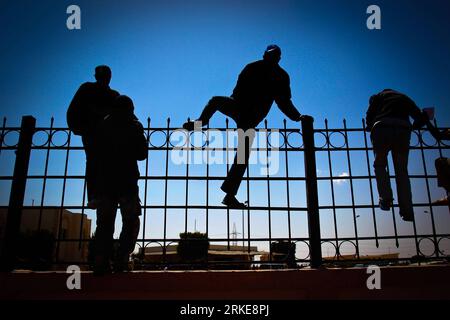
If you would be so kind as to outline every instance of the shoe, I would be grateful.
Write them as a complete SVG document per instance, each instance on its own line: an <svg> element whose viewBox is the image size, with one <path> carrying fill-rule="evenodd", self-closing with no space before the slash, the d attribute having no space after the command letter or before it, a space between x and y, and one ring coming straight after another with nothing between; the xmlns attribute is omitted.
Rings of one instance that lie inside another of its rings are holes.
<svg viewBox="0 0 450 320"><path fill-rule="evenodd" d="M184 123L182 127L184 127L182 128L188 131L192 131L194 130L195 122L193 121L188 121Z"/></svg>
<svg viewBox="0 0 450 320"><path fill-rule="evenodd" d="M403 221L408 222L413 222L414 220L414 213L410 213L405 215L403 212L400 212L400 215L403 220Z"/></svg>
<svg viewBox="0 0 450 320"><path fill-rule="evenodd" d="M222 204L226 205L228 208L237 209L243 209L247 208L246 204L242 203L237 200L235 196L228 194L223 198Z"/></svg>
<svg viewBox="0 0 450 320"><path fill-rule="evenodd" d="M449 198L448 196L443 198L432 202L432 204L436 205L441 206L449 205Z"/></svg>
<svg viewBox="0 0 450 320"><path fill-rule="evenodd" d="M195 131L193 130L198 129L203 128L201 127L207 124L203 124L202 121L198 120L194 120L196 121L188 121L184 123L182 127L186 130L189 131Z"/></svg>
<svg viewBox="0 0 450 320"><path fill-rule="evenodd" d="M393 201L391 200L386 200L380 199L379 202L379 206L381 210L386 211L390 211L391 208L393 204Z"/></svg>

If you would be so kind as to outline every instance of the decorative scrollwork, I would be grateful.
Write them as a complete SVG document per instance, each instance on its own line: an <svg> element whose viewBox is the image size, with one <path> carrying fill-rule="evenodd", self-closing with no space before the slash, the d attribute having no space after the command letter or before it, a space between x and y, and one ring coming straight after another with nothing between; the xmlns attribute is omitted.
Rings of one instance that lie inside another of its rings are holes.
<svg viewBox="0 0 450 320"><path fill-rule="evenodd" d="M346 147L346 140L344 132L340 131L332 131L328 136L328 143L331 148L338 149L342 149ZM341 139L344 141L339 141L339 139ZM341 137L342 138L337 138L337 137Z"/></svg>
<svg viewBox="0 0 450 320"><path fill-rule="evenodd" d="M303 260L307 260L309 259L311 254L310 251L311 250L309 242L305 240L296 240L292 242L296 244L295 260L296 259ZM300 243L306 246L307 251L307 255L304 257L299 257L297 256L297 252L303 251L298 249L300 248L297 247L297 243Z"/></svg>
<svg viewBox="0 0 450 320"><path fill-rule="evenodd" d="M54 130L50 136L50 142L53 147L64 147L68 146L69 142L70 135L68 131L66 130Z"/></svg>
<svg viewBox="0 0 450 320"><path fill-rule="evenodd" d="M149 143L150 147L155 148L160 148L166 145L168 139L167 134L165 131L161 130L153 130L155 131L151 131L149 138ZM158 137L159 135L159 139Z"/></svg>
<svg viewBox="0 0 450 320"><path fill-rule="evenodd" d="M5 130L2 141L3 142L3 146L8 147L16 147L18 146L20 130L16 130L13 129L9 130Z"/></svg>
<svg viewBox="0 0 450 320"><path fill-rule="evenodd" d="M424 237L418 240L418 252L421 256L426 257L432 257L436 255L436 250L437 246L435 242L432 238L426 237ZM426 240L432 243L432 245L433 249L431 254L428 254L424 253L424 250L426 250L423 246L423 244L425 240Z"/></svg>
<svg viewBox="0 0 450 320"><path fill-rule="evenodd" d="M302 148L303 146L303 136L301 132L297 131L292 131L287 134L287 140L286 138L287 144L290 148ZM297 135L300 137L301 141L301 143L294 144L293 136L294 136Z"/></svg>

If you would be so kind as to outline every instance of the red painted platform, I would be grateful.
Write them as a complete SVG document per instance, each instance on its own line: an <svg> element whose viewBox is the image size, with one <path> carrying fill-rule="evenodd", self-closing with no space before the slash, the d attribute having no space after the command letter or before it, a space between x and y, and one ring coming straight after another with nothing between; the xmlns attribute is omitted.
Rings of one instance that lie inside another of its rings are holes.
<svg viewBox="0 0 450 320"><path fill-rule="evenodd" d="M381 267L381 290L369 290L366 285L368 275L365 268L340 269L298 270L230 271L158 271L136 272L96 277L90 272L81 272L81 290L69 290L65 284L69 274L62 272L17 272L0 274L0 299L4 300L39 299L61 299L65 300L82 299L94 300L103 299L137 299L164 300L221 299L225 300L254 299L258 300L339 299L450 299L450 266L431 266Z"/></svg>

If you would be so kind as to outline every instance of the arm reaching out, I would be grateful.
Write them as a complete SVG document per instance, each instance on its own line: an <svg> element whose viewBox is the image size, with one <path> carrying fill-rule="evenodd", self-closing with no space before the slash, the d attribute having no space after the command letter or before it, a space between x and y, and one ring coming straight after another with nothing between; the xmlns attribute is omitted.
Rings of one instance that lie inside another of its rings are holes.
<svg viewBox="0 0 450 320"><path fill-rule="evenodd" d="M292 120L297 122L301 120L302 115L300 113L295 107L290 99L288 100L282 100L276 101L277 104L280 110L288 117Z"/></svg>
<svg viewBox="0 0 450 320"><path fill-rule="evenodd" d="M296 108L293 103L291 99L290 79L286 72L283 78L280 82L280 86L276 95L275 100L280 110L288 117L292 120L297 122L301 120L301 114Z"/></svg>

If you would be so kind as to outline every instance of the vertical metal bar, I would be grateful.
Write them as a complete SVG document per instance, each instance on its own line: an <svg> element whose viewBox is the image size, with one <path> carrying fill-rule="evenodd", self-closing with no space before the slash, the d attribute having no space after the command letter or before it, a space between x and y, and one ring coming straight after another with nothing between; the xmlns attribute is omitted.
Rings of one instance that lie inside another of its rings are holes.
<svg viewBox="0 0 450 320"><path fill-rule="evenodd" d="M141 258L144 258L145 250L146 228L147 216L147 201L148 195L147 197L148 189L148 182L149 160L149 153L148 149L150 136L150 132L151 120L149 116L147 119L147 129L146 127L147 135L147 157L145 163L144 195L143 225L142 242L142 249L143 257Z"/></svg>
<svg viewBox="0 0 450 320"><path fill-rule="evenodd" d="M290 189L289 182L288 155L288 143L287 132L286 119L284 119L283 122L284 129L284 133L283 138L284 138L285 158L285 173L286 183L287 203L288 224L288 233L289 243L291 243L292 234L291 231L291 220L290 199Z"/></svg>
<svg viewBox="0 0 450 320"><path fill-rule="evenodd" d="M422 161L425 177L427 196L430 212L432 225L433 235L433 242L435 247L435 251L436 257L439 257L439 251L436 233L436 228L435 223L434 212L432 204L430 188L429 183L429 178L428 171L426 166L426 162L425 158L423 140L421 131L419 128L419 138L421 155ZM414 220L414 227L415 225L415 218Z"/></svg>
<svg viewBox="0 0 450 320"><path fill-rule="evenodd" d="M247 211L247 227L248 243L248 247L247 249L250 254L251 248L251 232L250 234L251 229L251 225L250 208L251 204L250 203L250 185L249 170L249 166L247 166L246 174L247 180L247 191L246 189L247 195L247 206L248 204ZM248 146L248 150L246 145L245 136L244 139L244 144L245 152L251 152L251 145ZM254 129L255 131L255 135L256 133L256 129Z"/></svg>
<svg viewBox="0 0 450 320"><path fill-rule="evenodd" d="M190 134L188 131L186 142L186 153L187 151L186 158L186 165L185 186L185 233L189 232L188 231L188 207L189 187L189 169L190 155L191 149Z"/></svg>
<svg viewBox="0 0 450 320"><path fill-rule="evenodd" d="M242 209L242 251L244 251L245 245L245 220L244 209Z"/></svg>
<svg viewBox="0 0 450 320"><path fill-rule="evenodd" d="M265 134L266 159L266 178L267 186L268 208L268 215L269 237L269 261L272 261L272 250L271 246L272 240L271 216L271 198L270 185L269 164L269 140L267 123L267 119L265 119L264 123L266 136Z"/></svg>
<svg viewBox="0 0 450 320"><path fill-rule="evenodd" d="M170 140L169 136L170 130L170 118L167 119L166 141L166 151L165 172L165 176L164 205L164 221L163 242L163 264L166 265L167 259L166 255L167 251L166 249L167 229L167 215L168 193L168 170L169 148L169 144Z"/></svg>
<svg viewBox="0 0 450 320"><path fill-rule="evenodd" d="M30 158L33 135L35 131L36 119L31 116L23 116L22 120L17 150L10 196L7 217L5 235L3 243L4 246L2 251L1 268L2 271L10 271L14 269L15 263L15 254L17 246L17 240L19 236L26 186Z"/></svg>
<svg viewBox="0 0 450 320"><path fill-rule="evenodd" d="M80 225L79 240L78 249L81 250L83 241L83 229L84 219L85 207L87 192L87 182L86 177L85 177L83 185L82 205L81 210L81 220ZM68 130L69 132L71 131L69 130Z"/></svg>
<svg viewBox="0 0 450 320"><path fill-rule="evenodd" d="M225 129L226 135L226 156L227 170L226 174L228 174L230 168L229 161L229 121L228 116L225 121L226 127L226 131ZM227 206L227 249L230 250L230 210ZM234 151L234 146L233 149Z"/></svg>
<svg viewBox="0 0 450 320"><path fill-rule="evenodd" d="M310 243L310 247L311 267L316 268L322 264L321 239L320 229L319 208L316 165L315 148L314 137L313 118L305 115L302 119L302 129L304 145L304 158L306 187L306 191L308 218L308 223Z"/></svg>
<svg viewBox="0 0 450 320"><path fill-rule="evenodd" d="M338 235L337 219L336 208L335 196L333 171L332 170L331 152L330 147L331 149L330 137L328 125L328 121L329 120L325 119L326 142L327 152L328 161L328 165L330 176L330 184L332 200L332 205L334 228L336 248L336 257L338 261L340 258L339 244Z"/></svg>
<svg viewBox="0 0 450 320"><path fill-rule="evenodd" d="M84 220L85 206L86 196L87 186L86 179L84 179L83 190L82 200L81 215L80 229L79 236L79 242L78 246L79 250L81 249L83 240L83 228Z"/></svg>
<svg viewBox="0 0 450 320"><path fill-rule="evenodd" d="M344 134L346 150L348 168L349 172L349 178L351 194L352 209L354 226L355 235L356 249L356 254L358 259L360 258L359 247L358 231L356 218L355 200L353 183L353 179L351 165L350 153L349 148L348 132L346 124L346 120L344 118L343 122L344 126Z"/></svg>
<svg viewBox="0 0 450 320"><path fill-rule="evenodd" d="M362 119L362 128L364 136L364 141L366 160L367 169L368 173L369 185L371 201L372 213L374 226L374 230L376 245L377 249L379 247L379 243L376 217L375 204L373 191L372 180L372 176L370 166L369 151L367 139L367 134L365 130L366 125L365 123L365 119Z"/></svg>
<svg viewBox="0 0 450 320"><path fill-rule="evenodd" d="M206 131L207 129L206 136L206 141L205 145L206 149L206 237L209 238L209 151L210 153L209 146L209 122L207 125ZM210 254L206 255L206 262L208 266L209 260L209 255Z"/></svg>
<svg viewBox="0 0 450 320"><path fill-rule="evenodd" d="M59 216L59 221L57 235L57 242L56 253L55 262L58 263L59 261L59 253L61 244L61 240L63 217L65 198L65 193L67 181L67 176L69 157L71 146L71 133L69 130L68 136L65 163L63 179L63 186L62 193Z"/></svg>
<svg viewBox="0 0 450 320"><path fill-rule="evenodd" d="M42 230L41 229L42 219L43 209L45 198L46 185L47 179L48 169L49 159L51 147L51 139L53 132L54 119L55 118L51 117L50 127L48 135L48 140L46 144L46 155L44 173L42 192L41 197L39 213L38 226L38 231Z"/></svg>

